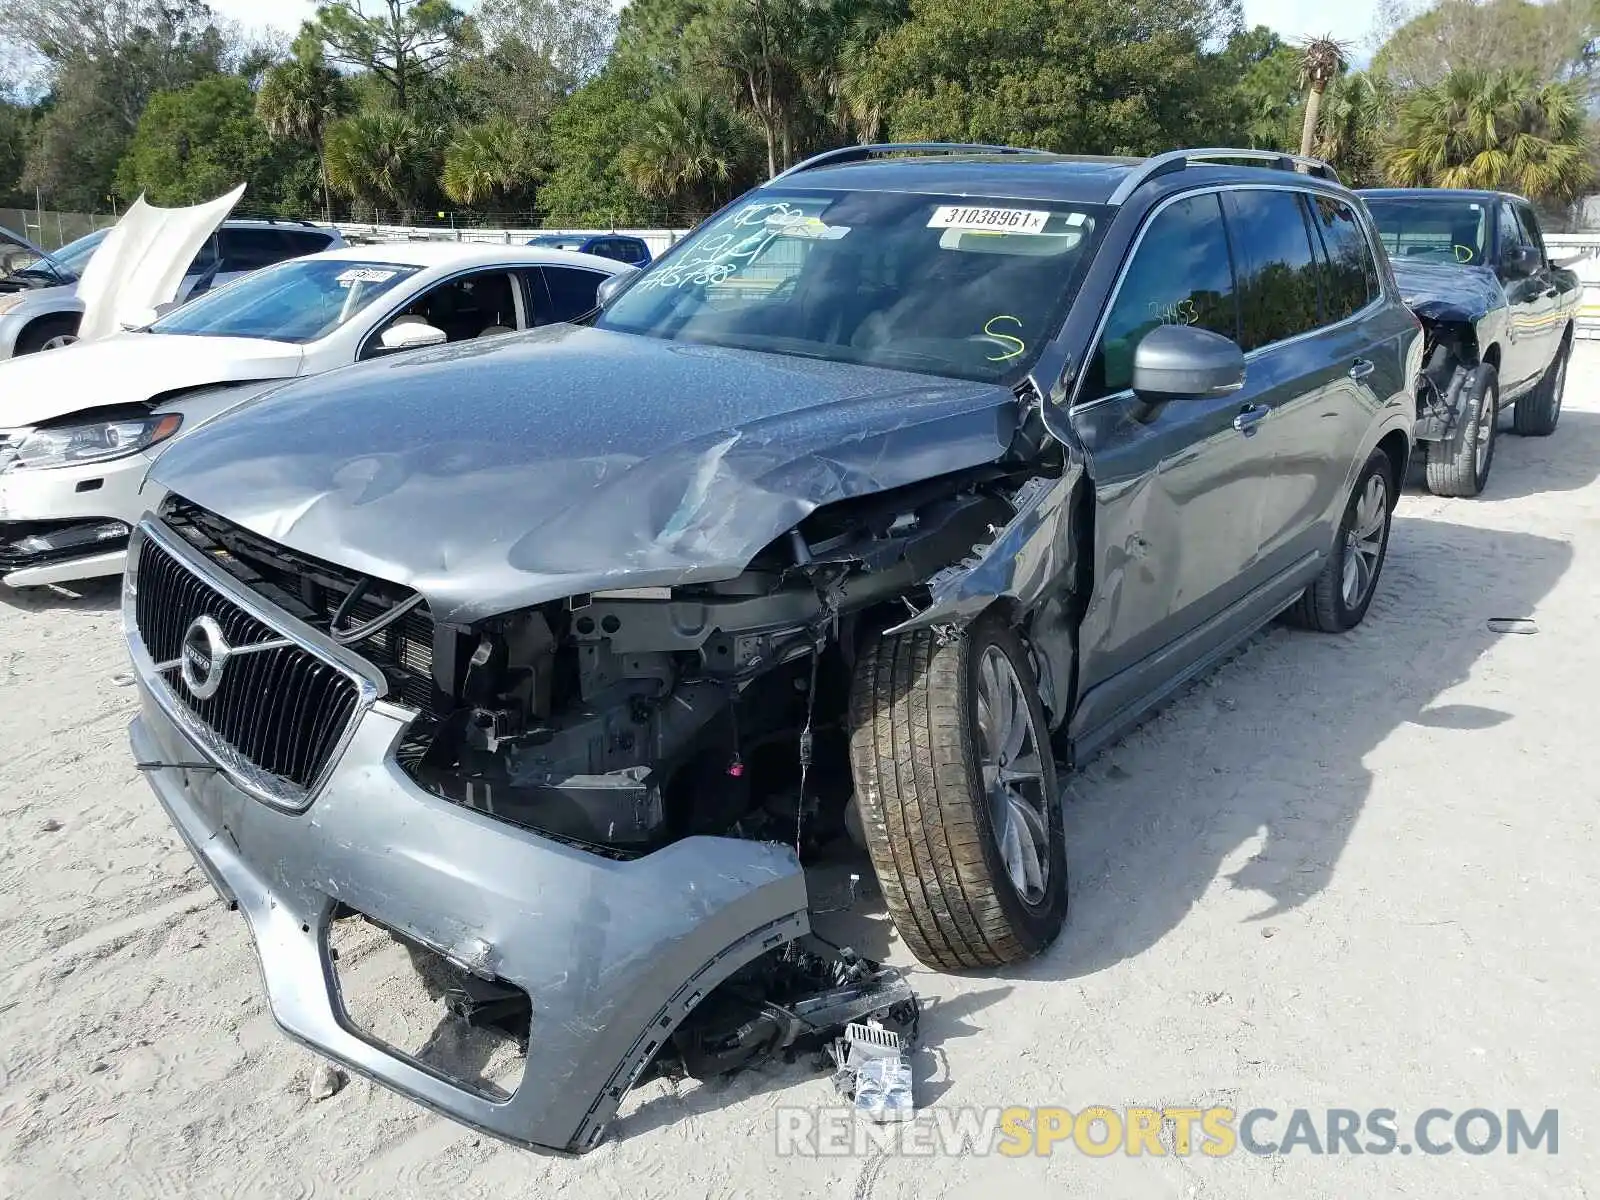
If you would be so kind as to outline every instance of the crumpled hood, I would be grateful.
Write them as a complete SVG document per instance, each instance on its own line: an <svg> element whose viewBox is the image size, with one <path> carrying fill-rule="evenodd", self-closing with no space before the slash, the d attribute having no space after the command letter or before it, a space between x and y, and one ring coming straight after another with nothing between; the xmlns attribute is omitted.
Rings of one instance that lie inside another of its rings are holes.
<svg viewBox="0 0 1600 1200"><path fill-rule="evenodd" d="M1391 259L1392 267L1405 304L1420 316L1435 316L1449 309L1468 319L1476 320L1504 303L1504 293L1493 271L1485 267L1423 262L1401 258Z"/></svg>
<svg viewBox="0 0 1600 1200"><path fill-rule="evenodd" d="M299 369L303 354L297 345L260 340L125 332L99 341L77 343L65 348L0 361L0 427L27 426L90 408L144 402L157 394L209 384L292 377Z"/></svg>
<svg viewBox="0 0 1600 1200"><path fill-rule="evenodd" d="M685 344L573 326L556 327L377 360L279 388L177 442L156 462L154 479L193 502L294 550L420 590L440 621L467 622L564 596L622 586L660 586L733 577L762 548L820 505L991 462L1005 452L1014 431L1017 404L1007 388L868 367Z"/></svg>

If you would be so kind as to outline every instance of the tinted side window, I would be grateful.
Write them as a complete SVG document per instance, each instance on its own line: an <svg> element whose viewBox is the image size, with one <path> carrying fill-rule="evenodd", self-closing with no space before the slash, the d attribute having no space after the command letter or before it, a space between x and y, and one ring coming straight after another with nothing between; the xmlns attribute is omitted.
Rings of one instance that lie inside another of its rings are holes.
<svg viewBox="0 0 1600 1200"><path fill-rule="evenodd" d="M542 271L547 287L550 304L549 321L568 321L588 313L597 308L596 293L599 284L605 277L601 273L572 268L544 267Z"/></svg>
<svg viewBox="0 0 1600 1200"><path fill-rule="evenodd" d="M268 229L225 229L220 234L223 260L221 270L225 272L245 272L273 264L293 255L278 230Z"/></svg>
<svg viewBox="0 0 1600 1200"><path fill-rule="evenodd" d="M1230 231L1239 254L1239 302L1241 321L1241 346L1246 352L1310 331L1319 325L1317 274L1301 199L1297 192L1273 190L1241 190L1228 194Z"/></svg>
<svg viewBox="0 0 1600 1200"><path fill-rule="evenodd" d="M284 230L280 235L286 244L291 258L319 252L329 248L330 239L325 233L297 230Z"/></svg>
<svg viewBox="0 0 1600 1200"><path fill-rule="evenodd" d="M1521 232L1509 205L1503 204L1498 206L1496 219L1498 239L1498 254L1501 261L1505 261L1509 253L1522 243Z"/></svg>
<svg viewBox="0 0 1600 1200"><path fill-rule="evenodd" d="M1139 341L1159 324L1197 325L1232 338L1237 334L1237 316L1229 248L1216 193L1178 200L1160 212L1145 231L1109 311L1099 345L1088 367L1080 402L1119 392L1131 386L1133 353Z"/></svg>
<svg viewBox="0 0 1600 1200"><path fill-rule="evenodd" d="M617 250L617 256L620 260L631 264L642 261L647 253L643 243L633 239L622 239L615 243Z"/></svg>
<svg viewBox="0 0 1600 1200"><path fill-rule="evenodd" d="M197 253L195 258L191 263L187 271L188 275L202 274L212 269L217 263L217 237L213 234L206 242Z"/></svg>
<svg viewBox="0 0 1600 1200"><path fill-rule="evenodd" d="M1537 220L1531 211L1519 204L1513 206L1516 217L1521 230L1522 240L1525 244L1533 247L1539 251L1542 257L1547 257L1542 237Z"/></svg>
<svg viewBox="0 0 1600 1200"><path fill-rule="evenodd" d="M1329 322L1341 320L1361 310L1378 297L1377 272L1369 244L1354 210L1348 205L1328 197L1312 197L1311 209L1326 257L1322 265L1321 293L1326 317Z"/></svg>

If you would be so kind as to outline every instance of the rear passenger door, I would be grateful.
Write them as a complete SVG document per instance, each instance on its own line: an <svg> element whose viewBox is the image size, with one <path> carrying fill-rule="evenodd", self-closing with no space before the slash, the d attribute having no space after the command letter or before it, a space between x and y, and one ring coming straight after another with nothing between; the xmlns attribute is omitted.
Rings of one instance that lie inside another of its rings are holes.
<svg viewBox="0 0 1600 1200"><path fill-rule="evenodd" d="M1355 378L1372 368L1358 330L1344 323L1365 303L1366 289L1361 261L1352 264L1356 279L1337 296L1322 297L1332 284L1321 238L1308 224L1310 196L1294 189L1264 188L1233 191L1226 198L1226 209L1237 252L1242 329L1241 344L1247 355L1247 373L1258 401L1270 411L1260 424L1260 439L1272 456L1273 469L1264 487L1258 553L1269 576L1294 567L1300 560L1328 549L1323 533L1323 518L1344 488L1352 445L1360 441L1352 400ZM1358 294L1362 303L1350 309Z"/></svg>
<svg viewBox="0 0 1600 1200"><path fill-rule="evenodd" d="M1094 561L1100 576L1081 623L1079 734L1088 734L1140 706L1188 667L1236 634L1242 615L1235 607L1263 579L1257 562L1261 505L1274 468L1269 445L1256 431L1263 395L1252 367L1243 390L1224 397L1175 399L1151 407L1130 391L1134 352L1141 338L1161 324L1191 324L1237 338L1238 312L1230 249L1217 193L1207 192L1171 200L1148 220L1106 313L1071 413L1072 424L1087 454L1096 492Z"/></svg>

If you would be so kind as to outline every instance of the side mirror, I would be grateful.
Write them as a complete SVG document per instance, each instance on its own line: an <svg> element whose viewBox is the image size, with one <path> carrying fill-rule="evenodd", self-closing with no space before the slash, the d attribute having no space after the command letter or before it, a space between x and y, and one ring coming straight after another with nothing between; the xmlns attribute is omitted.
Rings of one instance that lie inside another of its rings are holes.
<svg viewBox="0 0 1600 1200"><path fill-rule="evenodd" d="M1212 398L1238 391L1245 383L1245 364L1243 351L1234 340L1197 326L1161 325L1147 333L1135 349L1132 373L1132 389L1141 399L1156 403L1177 398Z"/></svg>
<svg viewBox="0 0 1600 1200"><path fill-rule="evenodd" d="M1507 274L1518 277L1530 276L1540 270L1543 264L1542 256L1536 248L1528 245L1519 245L1506 252L1502 259L1503 267Z"/></svg>
<svg viewBox="0 0 1600 1200"><path fill-rule="evenodd" d="M609 276L598 285L596 297L598 307L603 310L609 306L619 292L641 273L639 268L629 265L616 273Z"/></svg>
<svg viewBox="0 0 1600 1200"><path fill-rule="evenodd" d="M441 344L447 342L447 336L444 331L428 324L416 322L406 322L389 326L380 336L379 343L384 351L396 351Z"/></svg>

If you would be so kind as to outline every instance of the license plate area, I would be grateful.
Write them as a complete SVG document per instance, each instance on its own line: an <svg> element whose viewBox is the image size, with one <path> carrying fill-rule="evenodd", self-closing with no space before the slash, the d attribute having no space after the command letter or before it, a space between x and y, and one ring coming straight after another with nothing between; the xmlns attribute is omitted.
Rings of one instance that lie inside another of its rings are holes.
<svg viewBox="0 0 1600 1200"><path fill-rule="evenodd" d="M507 1100L522 1082L531 1020L531 1004L526 993L507 982L478 978L433 950L346 907L331 923L328 936L338 1003L348 1024L364 1039L490 1100Z"/></svg>

